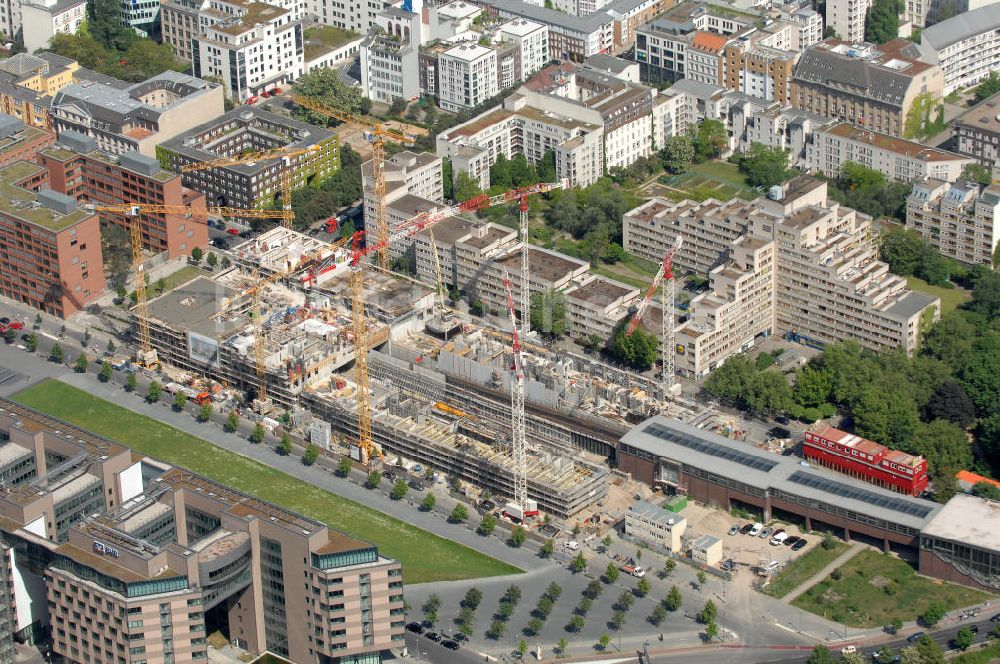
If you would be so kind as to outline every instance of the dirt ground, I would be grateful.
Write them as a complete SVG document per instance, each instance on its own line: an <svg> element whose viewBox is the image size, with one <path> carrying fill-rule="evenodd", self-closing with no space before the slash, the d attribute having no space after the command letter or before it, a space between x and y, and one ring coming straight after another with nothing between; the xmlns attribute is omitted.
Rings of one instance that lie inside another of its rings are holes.
<svg viewBox="0 0 1000 664"><path fill-rule="evenodd" d="M739 565L754 567L774 561L778 561L782 565L808 551L819 542L820 538L814 535L805 535L809 543L804 549L794 552L787 546L771 546L769 542L770 538L764 539L741 534L731 536L727 533L732 525L742 526L753 522L747 519L735 517L723 511L690 501L680 514L689 522L684 537L685 541L692 541L701 535L708 534L720 538L723 543L723 561L732 557ZM803 536L800 527L774 519L765 525L775 528L782 528L791 536Z"/></svg>

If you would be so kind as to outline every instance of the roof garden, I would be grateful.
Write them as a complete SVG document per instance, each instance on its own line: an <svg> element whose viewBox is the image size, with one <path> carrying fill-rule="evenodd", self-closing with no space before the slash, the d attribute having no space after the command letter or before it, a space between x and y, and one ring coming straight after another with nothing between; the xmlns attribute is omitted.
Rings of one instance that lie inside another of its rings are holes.
<svg viewBox="0 0 1000 664"><path fill-rule="evenodd" d="M306 60L310 60L341 47L362 36L355 32L332 26L324 25L317 25L304 30L305 47L304 54Z"/></svg>
<svg viewBox="0 0 1000 664"><path fill-rule="evenodd" d="M36 173L42 167L26 162L19 162L0 170L0 211L12 217L26 221L57 233L71 227L89 217L92 213L80 209L64 214L40 204L36 193L17 185L16 183Z"/></svg>

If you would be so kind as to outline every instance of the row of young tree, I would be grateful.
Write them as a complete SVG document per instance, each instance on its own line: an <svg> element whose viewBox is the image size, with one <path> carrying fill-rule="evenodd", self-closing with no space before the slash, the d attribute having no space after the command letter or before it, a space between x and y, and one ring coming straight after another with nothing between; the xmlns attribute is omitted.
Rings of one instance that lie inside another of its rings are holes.
<svg viewBox="0 0 1000 664"><path fill-rule="evenodd" d="M795 372L790 385L785 375L773 369L761 370L745 356L736 355L711 374L703 391L725 403L749 411L769 415L785 413L808 422L841 414L845 428L877 442L926 457L939 499L947 499L954 493L954 474L958 469L974 468L987 473L1000 472L1000 274L988 271L975 271L972 300L965 306L944 316L924 333L918 353L909 358L901 349L881 353L865 350L853 340L830 345L806 366Z"/></svg>

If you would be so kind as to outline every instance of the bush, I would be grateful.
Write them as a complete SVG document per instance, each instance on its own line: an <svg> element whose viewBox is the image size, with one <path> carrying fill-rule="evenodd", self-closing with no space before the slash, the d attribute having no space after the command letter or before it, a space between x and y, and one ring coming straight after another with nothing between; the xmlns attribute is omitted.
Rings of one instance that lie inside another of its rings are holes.
<svg viewBox="0 0 1000 664"><path fill-rule="evenodd" d="M98 377L101 382L109 382L113 374L113 369L109 361L104 361L100 371Z"/></svg>
<svg viewBox="0 0 1000 664"><path fill-rule="evenodd" d="M824 550L831 550L836 547L836 542L833 536L830 532L825 532L822 539L821 545Z"/></svg>
<svg viewBox="0 0 1000 664"><path fill-rule="evenodd" d="M306 448L302 458L302 461L305 465L310 466L314 464L318 458L320 453L320 449L317 445L310 443Z"/></svg>
<svg viewBox="0 0 1000 664"><path fill-rule="evenodd" d="M406 495L409 489L407 482L403 479L399 479L394 483L391 495L392 500L402 500Z"/></svg>
<svg viewBox="0 0 1000 664"><path fill-rule="evenodd" d="M137 386L137 379L135 373L130 373L126 376L125 389L128 392L134 392Z"/></svg>
<svg viewBox="0 0 1000 664"><path fill-rule="evenodd" d="M520 547L524 542L526 538L526 533L523 527L517 525L513 530L510 537L512 544L516 547Z"/></svg>
<svg viewBox="0 0 1000 664"><path fill-rule="evenodd" d="M209 402L205 402L207 403L202 404L200 408L196 419L200 422L208 422L211 418L213 411L213 405Z"/></svg>
<svg viewBox="0 0 1000 664"><path fill-rule="evenodd" d="M286 433L281 436L278 448L281 454L287 456L292 453L292 442L290 436Z"/></svg>
<svg viewBox="0 0 1000 664"><path fill-rule="evenodd" d="M432 511L436 503L436 499L435 495L430 491L425 497L421 504L421 508L425 511Z"/></svg>
<svg viewBox="0 0 1000 664"><path fill-rule="evenodd" d="M482 536L489 536L494 530L497 524L497 520L494 515L487 513L483 517L477 530Z"/></svg>
<svg viewBox="0 0 1000 664"><path fill-rule="evenodd" d="M382 477L378 471L373 470L369 472L366 482L367 486L371 489L375 489L380 485Z"/></svg>
<svg viewBox="0 0 1000 664"><path fill-rule="evenodd" d="M233 433L237 431L239 424L239 417L235 412L231 412L228 416L226 421L224 425L224 430L229 433Z"/></svg>
<svg viewBox="0 0 1000 664"><path fill-rule="evenodd" d="M351 461L348 457L341 457L337 467L337 474L343 477L347 477L352 469L353 465Z"/></svg>
<svg viewBox="0 0 1000 664"><path fill-rule="evenodd" d="M158 382L155 381L151 382L147 391L146 400L150 404L160 401L162 389Z"/></svg>
<svg viewBox="0 0 1000 664"><path fill-rule="evenodd" d="M468 518L468 508L463 504L457 504L455 507L449 517L449 521L453 523L464 523Z"/></svg>
<svg viewBox="0 0 1000 664"><path fill-rule="evenodd" d="M256 444L260 444L264 439L266 433L264 427L259 423L257 423L254 428L251 434L249 439L251 443Z"/></svg>
<svg viewBox="0 0 1000 664"><path fill-rule="evenodd" d="M945 616L946 612L944 606L936 602L929 605L922 615L921 613L920 620L928 627L933 627Z"/></svg>
<svg viewBox="0 0 1000 664"><path fill-rule="evenodd" d="M174 396L172 406L173 410L179 412L183 410L186 405L187 401L187 396L183 391L178 391Z"/></svg>
<svg viewBox="0 0 1000 664"><path fill-rule="evenodd" d="M615 583L619 579L620 573L619 569L613 563L609 563L607 567L603 576L606 583L610 584Z"/></svg>

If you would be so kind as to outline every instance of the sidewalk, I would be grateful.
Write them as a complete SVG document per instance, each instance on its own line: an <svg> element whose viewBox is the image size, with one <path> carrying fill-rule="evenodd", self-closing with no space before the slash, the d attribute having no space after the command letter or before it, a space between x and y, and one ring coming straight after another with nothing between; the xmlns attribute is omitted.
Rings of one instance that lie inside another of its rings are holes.
<svg viewBox="0 0 1000 664"><path fill-rule="evenodd" d="M852 542L850 548L816 574L811 577L784 597L783 601L789 604L802 594L831 574L836 569L843 565L866 548L866 545L856 542Z"/></svg>

